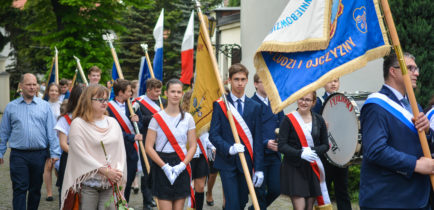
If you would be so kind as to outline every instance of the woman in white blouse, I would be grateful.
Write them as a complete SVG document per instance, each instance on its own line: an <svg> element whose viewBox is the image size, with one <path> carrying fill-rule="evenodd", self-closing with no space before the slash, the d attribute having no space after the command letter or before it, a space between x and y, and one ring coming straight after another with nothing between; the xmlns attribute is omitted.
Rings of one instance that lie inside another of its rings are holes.
<svg viewBox="0 0 434 210"><path fill-rule="evenodd" d="M58 99L60 94L60 87L59 85L55 83L51 83L47 88L45 93L45 97L48 102L50 105L54 118L57 120L60 115L60 109L61 103ZM51 158L47 158L44 169L44 172L43 177L46 188L47 194L46 200L49 201L53 201L52 184L52 171L54 167L54 162L51 161Z"/></svg>
<svg viewBox="0 0 434 210"><path fill-rule="evenodd" d="M182 90L183 84L177 79L170 79L166 85L167 89L165 92L168 100L167 108L155 114L149 125L146 140L146 151L154 163L151 169L151 178L153 195L158 198L159 207L161 210L170 209L175 209L180 210L184 208L185 198L191 195L192 192L190 187L191 171L189 164L192 159L196 149L196 145L195 124L192 116L188 113L183 112L180 105L183 94ZM189 145L188 151L187 144Z"/></svg>

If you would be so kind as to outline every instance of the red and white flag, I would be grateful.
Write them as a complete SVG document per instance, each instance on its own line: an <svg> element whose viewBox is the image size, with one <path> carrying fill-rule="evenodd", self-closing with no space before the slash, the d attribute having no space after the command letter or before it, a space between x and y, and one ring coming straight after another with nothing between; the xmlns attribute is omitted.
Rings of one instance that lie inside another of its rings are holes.
<svg viewBox="0 0 434 210"><path fill-rule="evenodd" d="M186 30L183 39L181 49L181 58L182 68L180 81L185 84L189 84L191 83L191 79L193 76L193 67L194 61L193 63L194 53L194 11L192 11Z"/></svg>

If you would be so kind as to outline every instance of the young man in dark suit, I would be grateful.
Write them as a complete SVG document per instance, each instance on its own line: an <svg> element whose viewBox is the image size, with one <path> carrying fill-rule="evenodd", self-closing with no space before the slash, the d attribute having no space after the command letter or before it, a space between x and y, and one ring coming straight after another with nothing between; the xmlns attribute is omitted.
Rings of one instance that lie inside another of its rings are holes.
<svg viewBox="0 0 434 210"><path fill-rule="evenodd" d="M254 95L250 98L262 105L263 111L261 116L262 122L262 142L264 149L264 182L260 188L256 188L257 195L259 204L261 209L266 209L280 194L280 173L281 157L278 151L278 147L275 130L280 127L280 123L284 115L283 110L277 114L272 113L270 102L264 89L262 82L256 73L254 76L254 84L256 91Z"/></svg>
<svg viewBox="0 0 434 210"><path fill-rule="evenodd" d="M245 95L245 87L248 81L248 71L246 67L241 64L233 64L229 70L229 81L232 90L226 97L235 118L241 124L247 125L242 131L245 135L240 134L240 143L235 143L228 119L225 113L226 108L224 104L218 101L213 103L213 113L209 132L210 140L216 148L217 153L215 159L214 168L219 169L226 201L225 209L230 210L235 210L244 209L247 202L249 193L238 153L244 152L249 169L251 174L254 168L253 182L256 187L260 187L264 179L263 170L263 154L264 152L262 140L262 123L260 118L262 111L262 106Z"/></svg>
<svg viewBox="0 0 434 210"><path fill-rule="evenodd" d="M143 136L146 136L148 128L149 123L153 117L153 114L161 110L160 108L159 97L161 94L162 86L162 82L154 78L149 78L151 79L146 80L146 94L138 97L134 100L134 104L133 106L135 110L139 110L141 114L140 119L142 126L141 132ZM149 184L149 176L147 172L143 157L140 152L140 159L142 167L143 175L141 178L141 193L142 191L144 210L151 209L156 206L156 204L152 197L152 193ZM163 105L165 102L163 99ZM151 160L148 158L149 162Z"/></svg>
<svg viewBox="0 0 434 210"><path fill-rule="evenodd" d="M360 178L360 185L359 202L361 209L428 209L431 184L428 175L434 175L434 159L424 158L417 132L422 130L427 136L428 142L431 143L433 132L430 128L428 119L422 112L414 119L407 99L403 76L396 55L392 53L384 59L383 72L385 83L379 92L370 95L361 110L361 120L363 157ZM404 57L413 88L415 88L419 71L413 55L405 52Z"/></svg>
<svg viewBox="0 0 434 210"><path fill-rule="evenodd" d="M348 190L348 167L343 167L343 168L333 165L322 155L320 157L325 169L327 187L330 192L332 189L332 182L333 184L337 206L338 210L352 210L351 202ZM340 82L339 78L335 78L324 86L325 93L321 98L317 97L316 103L312 111L317 112L315 113L321 114L321 110L325 102L330 95L337 92L340 86Z"/></svg>
<svg viewBox="0 0 434 210"><path fill-rule="evenodd" d="M124 195L126 200L129 201L130 192L132 183L135 177L137 169L138 157L138 146L135 141L142 141L142 134L135 134L133 124L133 122L139 122L139 117L135 113L132 117L131 115L126 102L130 98L132 94L131 88L131 84L128 80L118 79L114 82L113 89L115 95L115 99L109 102L107 110L108 110L109 116L114 117L119 123L123 133L125 147L127 159L127 182L125 188Z"/></svg>

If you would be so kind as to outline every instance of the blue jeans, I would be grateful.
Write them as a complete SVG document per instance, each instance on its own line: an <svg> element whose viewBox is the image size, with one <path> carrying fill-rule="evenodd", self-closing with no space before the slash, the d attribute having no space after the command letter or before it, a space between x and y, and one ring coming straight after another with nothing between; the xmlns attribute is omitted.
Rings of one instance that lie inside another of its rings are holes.
<svg viewBox="0 0 434 210"><path fill-rule="evenodd" d="M11 149L10 160L10 175L12 183L13 191L13 210L34 210L38 209L39 204L41 195L41 188L43 181L43 175L45 162L48 155L47 150L27 151L21 150ZM27 192L28 194L28 198L26 203ZM27 202L27 208L25 207Z"/></svg>

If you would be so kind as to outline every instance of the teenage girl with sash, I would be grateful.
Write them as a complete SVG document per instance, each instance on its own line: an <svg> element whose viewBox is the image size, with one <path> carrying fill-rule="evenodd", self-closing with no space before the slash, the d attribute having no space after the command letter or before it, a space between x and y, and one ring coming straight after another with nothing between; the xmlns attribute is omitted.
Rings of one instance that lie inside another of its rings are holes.
<svg viewBox="0 0 434 210"><path fill-rule="evenodd" d="M173 209L180 210L184 208L185 198L189 196L194 199L194 193L190 184L191 176L191 169L189 164L192 159L196 149L196 143L195 124L192 116L188 113L184 113L181 107L182 93L183 84L177 79L172 79L167 82L165 94L168 100L167 107L163 110L156 113L150 122L147 133L145 147L147 153L154 163L151 170L152 187L153 195L158 198L159 206L160 210ZM189 200L190 207L193 207L193 200ZM189 147L187 151L187 143Z"/></svg>
<svg viewBox="0 0 434 210"><path fill-rule="evenodd" d="M60 162L58 174L58 178L56 184L57 187L59 187L59 204L60 202L60 197L62 188L62 184L65 170L68 156L69 144L68 136L70 128L70 125L72 121L72 114L74 110L78 103L79 98L84 88L82 85L78 85L73 88L69 97L67 100L67 103L65 112L61 114L61 116L57 122L54 129L56 130L59 138L59 144L62 150L62 153L60 158Z"/></svg>
<svg viewBox="0 0 434 210"><path fill-rule="evenodd" d="M285 155L281 166L281 177L280 181L281 185L281 193L290 197L295 210L296 209L312 209L316 199L319 205L326 203L330 203L325 182L324 171L322 164L318 156L323 154L329 150L326 125L324 119L319 115L311 111L316 99L316 93L312 92L297 100L298 109L284 117L280 126L280 130L278 138L278 150Z"/></svg>
<svg viewBox="0 0 434 210"><path fill-rule="evenodd" d="M209 167L209 163L207 151L210 150L214 150L215 152L215 147L211 143L208 138L209 135L208 132L203 132L197 140L197 146L195 154L192 160L191 159L192 177L193 181L194 179L195 200L195 210L203 210L204 194L204 190L206 179L210 172ZM183 111L188 112L190 107L190 101L192 94L192 89L185 93L183 98L182 107Z"/></svg>

